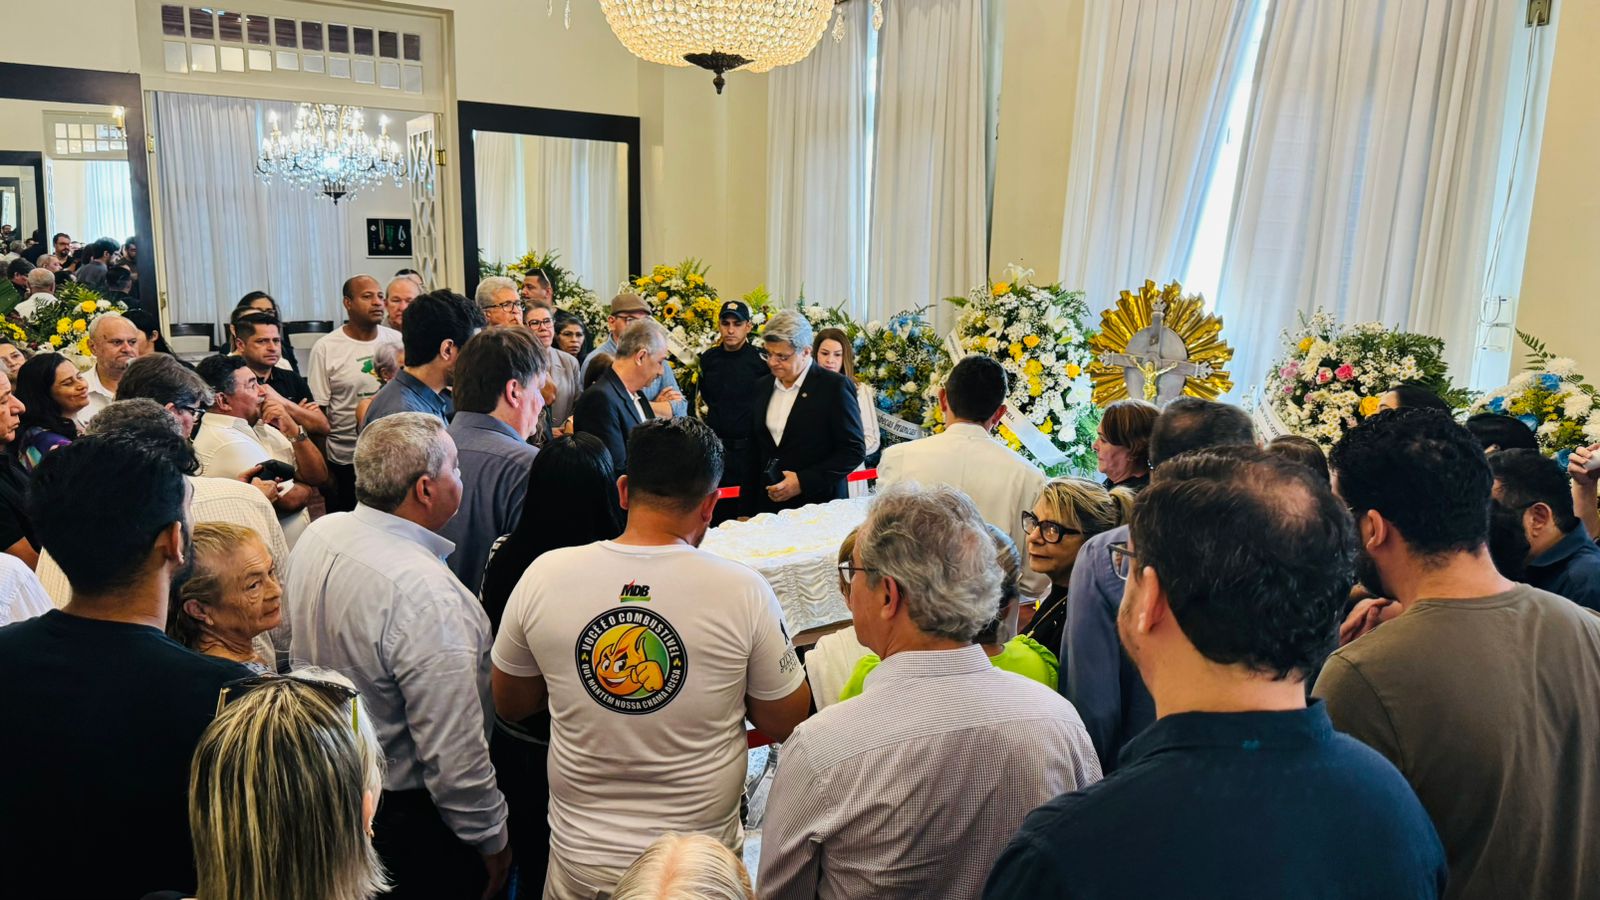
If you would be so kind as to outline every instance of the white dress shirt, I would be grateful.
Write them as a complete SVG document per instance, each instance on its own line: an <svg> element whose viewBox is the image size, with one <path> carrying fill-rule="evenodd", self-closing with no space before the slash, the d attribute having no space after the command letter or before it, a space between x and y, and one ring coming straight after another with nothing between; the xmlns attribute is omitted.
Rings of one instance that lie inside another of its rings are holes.
<svg viewBox="0 0 1600 900"><path fill-rule="evenodd" d="M774 377L773 391L766 412L765 423L772 437L774 446L781 445L788 418L811 366L808 362L791 387L785 388L781 381Z"/></svg>
<svg viewBox="0 0 1600 900"><path fill-rule="evenodd" d="M40 615L55 608L35 573L21 560L9 554L0 554L0 625L10 624Z"/></svg>
<svg viewBox="0 0 1600 900"><path fill-rule="evenodd" d="M443 820L459 840L483 853L496 853L507 844L507 808L489 758L489 737L494 719L490 683L491 625L480 603L446 567L444 560L455 548L451 542L413 522L361 504L354 512L329 514L312 523L293 550L283 600L293 632L290 657L294 664L331 668L351 678L370 712L386 757L385 791L426 789Z"/></svg>
<svg viewBox="0 0 1600 900"><path fill-rule="evenodd" d="M193 440L193 447L201 467L201 475L235 479L264 461L275 460L293 465L295 461L293 445L275 428L262 422L252 427L245 419L207 411ZM281 512L278 517L290 550L310 521L308 511ZM280 490L287 491L294 487L293 480L280 483Z"/></svg>
<svg viewBox="0 0 1600 900"><path fill-rule="evenodd" d="M105 387L98 374L98 366L93 366L82 375L88 385L88 405L74 417L74 421L81 430L85 429L96 414L115 400L114 391Z"/></svg>
<svg viewBox="0 0 1600 900"><path fill-rule="evenodd" d="M1047 576L1026 568L1026 536L1020 521L1021 512L1032 509L1048 480L1044 472L999 442L978 425L960 422L950 425L944 432L909 442L894 445L885 450L878 466L880 489L906 480L924 485L944 483L969 495L986 521L1001 528L1013 539L1025 562L1020 585L1024 598L1037 603L1049 594L1051 584Z"/></svg>

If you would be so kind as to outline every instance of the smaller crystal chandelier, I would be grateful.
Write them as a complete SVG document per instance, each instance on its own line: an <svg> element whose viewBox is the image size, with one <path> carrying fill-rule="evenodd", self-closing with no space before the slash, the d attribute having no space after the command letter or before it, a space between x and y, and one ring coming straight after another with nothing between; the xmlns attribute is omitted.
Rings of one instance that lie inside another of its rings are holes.
<svg viewBox="0 0 1600 900"><path fill-rule="evenodd" d="M364 129L364 112L358 107L304 103L298 104L294 129L287 137L279 130L276 112L269 112L271 131L262 141L255 171L268 183L276 176L297 187L326 194L336 204L343 198L390 178L397 187L404 186L408 173L405 153L387 133L387 118L380 118L378 136L369 136Z"/></svg>

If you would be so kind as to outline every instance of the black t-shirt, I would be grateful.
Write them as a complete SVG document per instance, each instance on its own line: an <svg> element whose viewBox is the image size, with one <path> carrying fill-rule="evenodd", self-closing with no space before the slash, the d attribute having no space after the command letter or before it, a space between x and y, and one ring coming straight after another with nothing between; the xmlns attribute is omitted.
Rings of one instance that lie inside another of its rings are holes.
<svg viewBox="0 0 1600 900"><path fill-rule="evenodd" d="M0 552L13 546L24 537L37 550L26 508L26 498L28 487L27 476L12 455L0 452Z"/></svg>
<svg viewBox="0 0 1600 900"><path fill-rule="evenodd" d="M746 441L752 428L755 384L763 376L769 374L769 368L757 349L748 342L736 351L728 352L719 344L703 352L700 357L701 367L699 390L707 405L706 423L726 442L731 440Z"/></svg>
<svg viewBox="0 0 1600 900"><path fill-rule="evenodd" d="M270 372L266 383L269 385L288 401L297 404L303 401L312 399L312 395L306 380L297 372L279 367L274 367Z"/></svg>
<svg viewBox="0 0 1600 900"><path fill-rule="evenodd" d="M202 732L213 717L221 686L251 673L240 664L192 653L153 627L87 619L56 611L0 629L0 751L8 774L0 782L0 847L4 847L3 893L17 897L138 898L151 891L176 888L192 890L195 884L186 797L191 757Z"/></svg>

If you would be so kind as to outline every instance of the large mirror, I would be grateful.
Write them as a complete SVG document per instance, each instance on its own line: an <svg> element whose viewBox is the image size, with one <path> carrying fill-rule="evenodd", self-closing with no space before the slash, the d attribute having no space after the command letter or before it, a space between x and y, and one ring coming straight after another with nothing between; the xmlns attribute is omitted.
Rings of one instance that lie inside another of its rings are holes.
<svg viewBox="0 0 1600 900"><path fill-rule="evenodd" d="M54 235L65 234L76 245L107 237L121 245L132 237L140 248L150 247L151 222L143 114L138 75L0 63L0 235L24 241L38 234L52 244ZM137 278L134 292L153 308L156 298L151 254L141 254L129 260Z"/></svg>
<svg viewBox="0 0 1600 900"><path fill-rule="evenodd" d="M559 264L601 297L609 297L616 287L639 269L639 126L636 118L462 102L459 120L462 134L463 217L470 288L481 274L515 263L529 253L558 254Z"/></svg>

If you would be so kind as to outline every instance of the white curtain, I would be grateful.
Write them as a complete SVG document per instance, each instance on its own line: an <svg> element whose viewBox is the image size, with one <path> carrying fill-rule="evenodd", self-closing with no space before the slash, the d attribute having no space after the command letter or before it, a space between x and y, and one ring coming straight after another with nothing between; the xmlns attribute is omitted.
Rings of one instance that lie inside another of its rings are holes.
<svg viewBox="0 0 1600 900"><path fill-rule="evenodd" d="M48 200L53 231L66 231L84 244L100 238L110 238L119 242L134 233L129 165L125 160L90 160L66 159L50 161Z"/></svg>
<svg viewBox="0 0 1600 900"><path fill-rule="evenodd" d="M160 242L171 322L211 322L223 327L238 299L254 289L271 293L286 319L344 319L338 288L351 271L344 212L325 197L280 183L266 184L253 171L268 110L277 112L281 128L294 121L294 104L167 92L155 92L156 159L162 227Z"/></svg>
<svg viewBox="0 0 1600 900"><path fill-rule="evenodd" d="M478 244L482 258L491 263L506 263L521 258L529 249L524 200L523 159L520 135L489 132L474 132L474 151Z"/></svg>
<svg viewBox="0 0 1600 900"><path fill-rule="evenodd" d="M528 245L542 251L558 251L561 265L574 273L584 285L606 298L628 277L626 195L626 144L539 136L522 136Z"/></svg>
<svg viewBox="0 0 1600 900"><path fill-rule="evenodd" d="M1260 383L1280 348L1280 332L1319 306L1346 322L1380 320L1389 326L1444 337L1453 375L1463 382L1469 373L1499 160L1511 37L1522 25L1523 7L1498 0L1321 0L1272 4L1263 33L1258 74L1217 307L1226 319L1225 337L1237 352L1231 369L1239 396Z"/></svg>
<svg viewBox="0 0 1600 900"><path fill-rule="evenodd" d="M862 2L842 5L846 28L841 42L827 34L803 62L773 70L768 76L768 287L774 297L787 304L804 294L806 301L832 307L846 301L846 310L858 317L867 314L866 272L868 132L867 127L869 4Z"/></svg>
<svg viewBox="0 0 1600 900"><path fill-rule="evenodd" d="M990 143L984 130L991 97L985 61L988 25L982 0L898 0L884 4L886 21L882 31L868 278L868 317L882 319L895 312L931 304L936 327L947 328L953 318L942 297L963 295L986 279L988 158Z"/></svg>
<svg viewBox="0 0 1600 900"><path fill-rule="evenodd" d="M1234 88L1244 69L1250 29L1264 0L1126 0L1088 4L1083 34L1061 259L1062 284L1084 290L1093 311L1112 306L1121 290L1138 287L1147 278L1162 282L1181 277L1186 269Z"/></svg>

